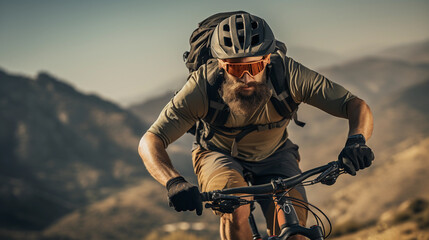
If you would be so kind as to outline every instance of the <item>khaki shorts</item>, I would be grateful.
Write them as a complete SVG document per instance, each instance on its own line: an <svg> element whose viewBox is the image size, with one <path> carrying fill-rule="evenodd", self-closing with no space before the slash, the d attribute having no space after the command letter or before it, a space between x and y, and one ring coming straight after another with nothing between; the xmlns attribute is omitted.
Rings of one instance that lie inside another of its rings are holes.
<svg viewBox="0 0 429 240"><path fill-rule="evenodd" d="M216 190L221 190L227 188L249 186L242 175L246 172L250 172L253 176L253 185L268 183L274 178L279 177L286 178L300 174L299 163L300 157L298 151L298 146L287 140L285 144L279 148L276 152L264 160L256 162L250 162L237 159L232 157L227 154L198 147L193 150L192 155L194 170L197 176L201 191L206 192ZM272 200L258 201L266 218L267 224L274 216L274 205ZM301 186L290 191L289 195L306 201L305 189ZM295 207L296 211L300 220L300 225L305 225L307 218L307 212L304 208Z"/></svg>

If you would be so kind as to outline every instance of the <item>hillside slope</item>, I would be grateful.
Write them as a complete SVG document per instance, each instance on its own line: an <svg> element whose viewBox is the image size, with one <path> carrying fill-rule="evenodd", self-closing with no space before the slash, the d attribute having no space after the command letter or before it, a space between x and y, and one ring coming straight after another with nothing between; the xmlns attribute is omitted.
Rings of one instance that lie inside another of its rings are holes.
<svg viewBox="0 0 429 240"><path fill-rule="evenodd" d="M63 215L79 207L108 195L116 188L127 183L131 183L145 175L144 169L137 155L136 149L140 135L146 127L138 118L114 104L94 95L86 95L79 92L71 86L45 73L39 74L36 79L12 75L0 70L0 228L17 229L42 229Z"/></svg>
<svg viewBox="0 0 429 240"><path fill-rule="evenodd" d="M427 40L425 41L419 42L412 44L406 44L402 46L398 46L394 47L384 50L378 54L376 55L384 57L389 58L399 59L415 63L429 63L429 41Z"/></svg>
<svg viewBox="0 0 429 240"><path fill-rule="evenodd" d="M42 237L50 239L54 238L65 237L68 239L86 239L101 240L109 238L116 239L145 239L144 237L156 232L164 233L166 224L179 224L184 222L190 226L188 230L192 231L192 225L199 225L197 233L207 236L212 236L206 239L215 239L211 237L217 236L217 217L212 214L209 209L204 210L203 216L196 216L195 212L176 212L171 208L168 207L165 188L153 180L144 180L134 186L112 195L105 199L73 212L51 226L43 233Z"/></svg>

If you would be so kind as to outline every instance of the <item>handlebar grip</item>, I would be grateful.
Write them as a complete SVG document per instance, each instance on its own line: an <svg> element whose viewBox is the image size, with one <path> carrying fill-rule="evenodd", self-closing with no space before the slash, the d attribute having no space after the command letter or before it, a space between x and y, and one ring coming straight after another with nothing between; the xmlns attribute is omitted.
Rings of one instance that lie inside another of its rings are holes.
<svg viewBox="0 0 429 240"><path fill-rule="evenodd" d="M212 193L210 192L204 192L200 193L201 198L203 202L206 201L212 201Z"/></svg>

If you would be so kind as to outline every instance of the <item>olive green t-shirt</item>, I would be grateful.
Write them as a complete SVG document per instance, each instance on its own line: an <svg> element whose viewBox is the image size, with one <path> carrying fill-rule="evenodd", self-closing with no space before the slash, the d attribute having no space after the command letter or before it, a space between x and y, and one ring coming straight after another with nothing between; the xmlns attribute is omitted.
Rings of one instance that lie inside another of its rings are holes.
<svg viewBox="0 0 429 240"><path fill-rule="evenodd" d="M208 66L204 65L194 72L183 87L164 108L157 119L149 129L148 131L155 134L161 138L165 147L180 137L200 119L201 119L208 113L208 99L206 91L207 77L213 70L205 69ZM298 103L307 103L335 116L347 118L346 102L355 97L351 93L341 86L329 80L316 72L309 69L295 61L291 58L285 57L285 62L288 66L290 80L288 84L292 98ZM276 151L288 138L287 128L288 122L282 126L284 127L251 132L237 143L237 147L238 153L237 158L248 161L259 161L264 159ZM260 108L256 110L254 114L249 117L245 117L240 115L235 115L231 112L225 125L227 127L241 127L252 124L265 124L279 121L283 119L277 112L269 99L266 104L262 104ZM234 138L229 138L219 134L214 134L213 138L209 140L210 144L226 152L230 152ZM275 91L271 84L270 85L272 95Z"/></svg>

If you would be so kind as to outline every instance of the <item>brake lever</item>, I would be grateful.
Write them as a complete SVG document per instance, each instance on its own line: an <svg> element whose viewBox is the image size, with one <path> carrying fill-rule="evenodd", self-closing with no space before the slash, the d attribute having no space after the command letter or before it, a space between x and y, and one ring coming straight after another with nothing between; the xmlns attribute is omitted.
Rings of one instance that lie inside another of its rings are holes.
<svg viewBox="0 0 429 240"><path fill-rule="evenodd" d="M320 182L323 184L327 185L331 185L335 183L336 181L336 180L340 174L339 167L339 163L337 162L333 162L329 164L332 165L315 179L311 182L313 183L317 183Z"/></svg>
<svg viewBox="0 0 429 240"><path fill-rule="evenodd" d="M212 203L214 204L206 203L205 206L206 208L210 208L216 211L218 211L224 213L233 213L236 208L238 208L238 206L232 205L224 202L221 202L217 203Z"/></svg>
<svg viewBox="0 0 429 240"><path fill-rule="evenodd" d="M239 206L244 205L250 203L246 200L242 199L241 200L239 196L219 194L220 193L216 193L214 194L213 195L213 199L212 203L206 203L205 206L206 208L210 208L216 211L218 211L224 213L233 213L235 209L237 209Z"/></svg>
<svg viewBox="0 0 429 240"><path fill-rule="evenodd" d="M339 175L340 174L335 173L331 173L331 174L327 176L319 182L323 183L321 184L329 185L329 186L334 184L336 181Z"/></svg>

